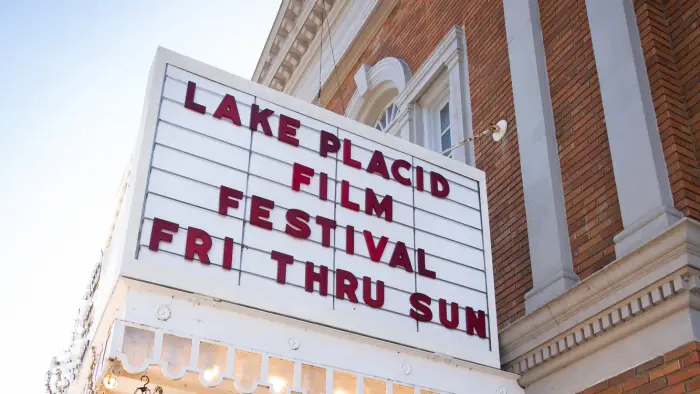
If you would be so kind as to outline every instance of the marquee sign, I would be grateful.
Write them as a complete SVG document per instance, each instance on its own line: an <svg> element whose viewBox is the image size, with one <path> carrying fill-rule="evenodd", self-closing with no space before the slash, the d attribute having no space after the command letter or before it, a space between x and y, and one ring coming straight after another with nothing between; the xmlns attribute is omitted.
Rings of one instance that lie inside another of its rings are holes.
<svg viewBox="0 0 700 394"><path fill-rule="evenodd" d="M132 202L138 229L133 239L134 258L125 263L122 275L213 297L225 301L499 368L484 174L480 171L303 102L179 56L163 63L163 75L154 75L139 148L137 186Z"/></svg>

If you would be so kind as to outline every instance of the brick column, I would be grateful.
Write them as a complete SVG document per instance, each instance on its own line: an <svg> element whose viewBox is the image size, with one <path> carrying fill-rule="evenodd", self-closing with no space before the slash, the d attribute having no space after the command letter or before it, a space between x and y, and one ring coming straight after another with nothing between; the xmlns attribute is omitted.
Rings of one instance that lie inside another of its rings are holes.
<svg viewBox="0 0 700 394"><path fill-rule="evenodd" d="M631 0L586 0L587 11L607 130L624 230L615 236L616 254L618 258L634 250L662 232L682 217L674 206L647 74L634 7Z"/></svg>
<svg viewBox="0 0 700 394"><path fill-rule="evenodd" d="M533 289L525 295L526 312L531 312L562 294L579 280L573 269L556 136L539 13L538 0L504 0L504 9L520 156L533 281Z"/></svg>

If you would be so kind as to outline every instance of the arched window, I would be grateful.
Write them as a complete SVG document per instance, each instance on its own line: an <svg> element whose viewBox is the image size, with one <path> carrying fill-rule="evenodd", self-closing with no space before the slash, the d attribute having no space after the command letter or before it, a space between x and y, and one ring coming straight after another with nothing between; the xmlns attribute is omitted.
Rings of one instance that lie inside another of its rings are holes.
<svg viewBox="0 0 700 394"><path fill-rule="evenodd" d="M399 131L392 127L403 110L399 108L395 100L401 93L410 79L410 72L407 65L401 60L390 56L381 60L372 66L362 64L354 76L357 87L348 107L347 116L371 126L382 132L395 134Z"/></svg>
<svg viewBox="0 0 700 394"><path fill-rule="evenodd" d="M398 109L397 105L392 101L380 114L378 118L375 123L374 127L378 130L382 132L386 132L390 127L396 119L398 113Z"/></svg>

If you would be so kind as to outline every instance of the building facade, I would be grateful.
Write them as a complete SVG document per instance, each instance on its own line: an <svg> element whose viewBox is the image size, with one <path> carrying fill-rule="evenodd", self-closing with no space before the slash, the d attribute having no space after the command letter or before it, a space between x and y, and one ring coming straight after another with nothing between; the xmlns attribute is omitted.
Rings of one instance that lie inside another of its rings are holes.
<svg viewBox="0 0 700 394"><path fill-rule="evenodd" d="M503 369L521 375L519 382L530 393L624 392L690 392L698 386L690 381L700 369L696 361L677 362L678 348L694 354L698 331L696 303L700 185L697 150L700 145L699 2L680 0L550 0L310 1L284 1L255 71L253 80L439 152L477 134L501 119L508 121L508 134L499 144L482 137L451 152L450 157L486 171L497 306Z"/></svg>
<svg viewBox="0 0 700 394"><path fill-rule="evenodd" d="M283 0L251 82L160 48L151 70L139 142L122 181L113 228L86 294L69 352L53 362L47 376L48 393L131 393L143 387L168 393L438 394L487 393L690 393L700 389L700 183L697 151L700 147L700 2L682 0Z"/></svg>

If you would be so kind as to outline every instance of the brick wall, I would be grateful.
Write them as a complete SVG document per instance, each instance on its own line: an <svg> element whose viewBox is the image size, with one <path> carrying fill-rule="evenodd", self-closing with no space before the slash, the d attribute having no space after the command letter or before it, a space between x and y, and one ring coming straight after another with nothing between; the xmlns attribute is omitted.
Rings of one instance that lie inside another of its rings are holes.
<svg viewBox="0 0 700 394"><path fill-rule="evenodd" d="M635 0L634 2L652 93L653 100L673 194L675 207L680 210L687 216L700 220L700 180L698 172L697 152L700 147L700 66L697 61L700 56L700 20L700 2L694 1L662 0Z"/></svg>
<svg viewBox="0 0 700 394"><path fill-rule="evenodd" d="M622 224L602 104L585 4L582 0L540 0L540 14L559 152L570 240L575 272L583 279L615 260L613 236L622 230Z"/></svg>
<svg viewBox="0 0 700 394"><path fill-rule="evenodd" d="M463 0L401 0L364 51L346 79L341 82L343 97L342 101L338 92L329 102L327 108L340 113L344 102L345 106L356 89L353 76L360 64L374 64L382 58L391 56L402 58L415 73L454 25L464 26L467 41L474 131L479 130L500 119L509 121L509 134L505 143L500 145L486 142L476 144L477 166L486 172L487 178L498 318L500 328L524 315L524 295L532 286L527 233L516 126L515 121L502 0L467 1Z"/></svg>
<svg viewBox="0 0 700 394"><path fill-rule="evenodd" d="M637 366L612 378L586 389L578 394L600 394L623 393L643 394L656 393L672 394L689 393L700 393L700 342L692 342Z"/></svg>

